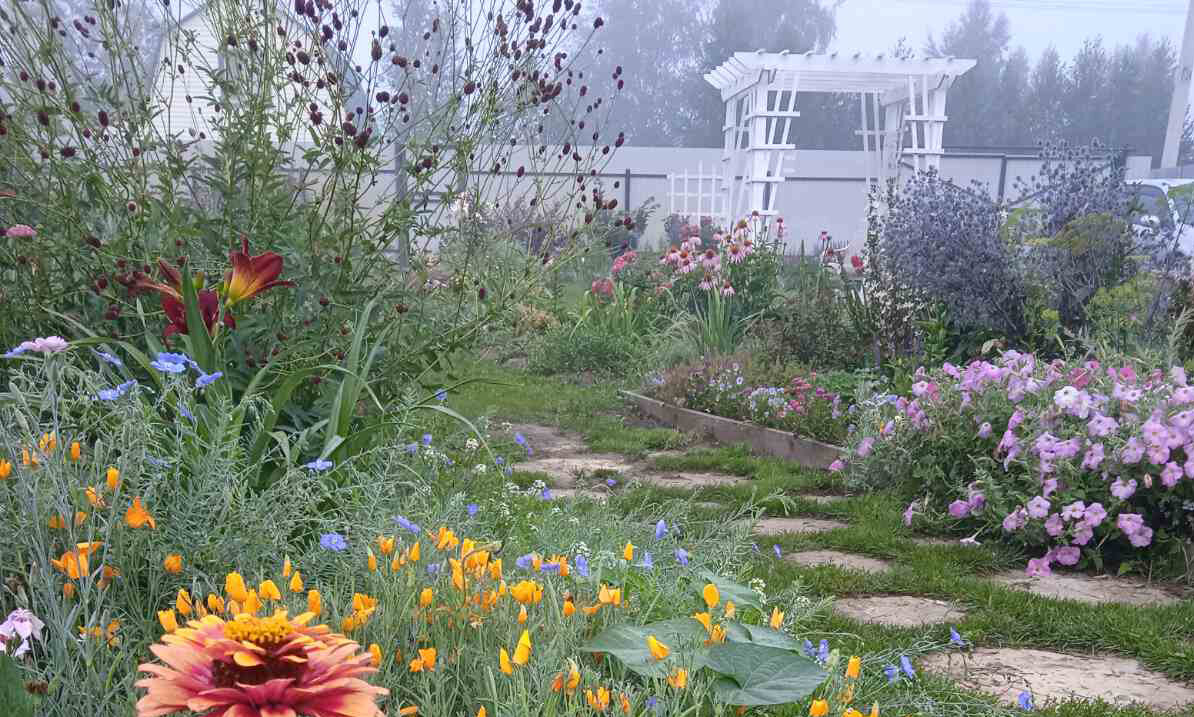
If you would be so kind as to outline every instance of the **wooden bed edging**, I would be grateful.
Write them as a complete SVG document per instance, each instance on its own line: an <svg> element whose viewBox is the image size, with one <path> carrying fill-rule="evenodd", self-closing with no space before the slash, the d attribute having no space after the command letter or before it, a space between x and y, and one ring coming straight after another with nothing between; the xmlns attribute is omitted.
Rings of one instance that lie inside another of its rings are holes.
<svg viewBox="0 0 1194 717"><path fill-rule="evenodd" d="M825 469L836 459L846 456L846 449L813 440L799 437L791 433L756 425L676 406L629 391L619 391L621 395L635 404L640 411L649 416L681 430L711 435L722 443L746 443L756 452L795 461L807 467Z"/></svg>

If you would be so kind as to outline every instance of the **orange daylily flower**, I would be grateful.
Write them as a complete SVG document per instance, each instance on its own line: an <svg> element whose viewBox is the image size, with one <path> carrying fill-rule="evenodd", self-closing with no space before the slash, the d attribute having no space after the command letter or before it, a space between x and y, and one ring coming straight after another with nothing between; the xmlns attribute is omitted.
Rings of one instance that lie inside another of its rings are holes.
<svg viewBox="0 0 1194 717"><path fill-rule="evenodd" d="M436 648L422 648L418 649L419 657L410 661L409 666L410 672L434 671L437 654Z"/></svg>

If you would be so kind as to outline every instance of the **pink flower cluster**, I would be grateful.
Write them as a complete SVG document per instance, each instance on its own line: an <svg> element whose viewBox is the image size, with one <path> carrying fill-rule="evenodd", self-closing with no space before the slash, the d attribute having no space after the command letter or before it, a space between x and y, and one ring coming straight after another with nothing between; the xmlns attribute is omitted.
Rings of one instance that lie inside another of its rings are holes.
<svg viewBox="0 0 1194 717"><path fill-rule="evenodd" d="M711 246L705 248L698 228L688 226L683 231L684 238L679 245L672 245L661 257L660 262L680 276L700 270L705 274L698 287L707 291L719 290L723 296L733 296L736 292L730 280L722 275L723 265L728 264L740 264L756 250L751 225L743 219L730 233L715 232L711 238Z"/></svg>
<svg viewBox="0 0 1194 717"><path fill-rule="evenodd" d="M933 451L963 450L972 443L972 461L990 460L995 470L976 473L963 498L935 495L952 519L978 519L1047 548L1044 554L1028 562L1029 575L1047 574L1053 565L1072 566L1079 563L1084 550L1100 550L1110 541L1122 540L1137 550L1152 545L1159 529L1175 535L1189 529L1183 505L1194 505L1194 390L1180 366L1141 375L1132 365L1105 367L1093 360L1072 366L1060 360L1044 363L1031 354L1007 351L995 363L979 360L960 368L946 362L938 372L918 371L910 396L873 402L851 456L830 466L840 471L853 466L864 481L868 470L912 471L891 466L892 462L933 460ZM904 520L929 511L927 501L910 504ZM948 474L958 472L956 461L943 468ZM998 507L987 502L991 494L998 495Z"/></svg>
<svg viewBox="0 0 1194 717"><path fill-rule="evenodd" d="M636 251L632 250L618 256L613 263L611 270L611 275L616 276L628 266L636 261L638 256Z"/></svg>

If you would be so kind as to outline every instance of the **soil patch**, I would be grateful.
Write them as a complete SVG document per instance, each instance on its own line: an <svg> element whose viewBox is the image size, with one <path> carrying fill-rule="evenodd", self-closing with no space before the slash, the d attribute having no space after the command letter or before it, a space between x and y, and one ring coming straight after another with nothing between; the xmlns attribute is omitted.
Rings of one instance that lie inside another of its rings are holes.
<svg viewBox="0 0 1194 717"><path fill-rule="evenodd" d="M803 517L795 517L791 518L762 518L755 526L753 532L758 535L776 536L788 533L818 533L848 527L846 523L833 520Z"/></svg>
<svg viewBox="0 0 1194 717"><path fill-rule="evenodd" d="M1134 659L1116 656L1078 656L1034 649L980 648L969 654L953 652L930 655L921 663L924 669L947 674L965 687L992 695L1006 703L1014 705L1022 692L1029 692L1038 707L1050 701L1100 698L1110 703L1124 705L1135 702L1144 703L1158 709L1176 710L1194 702L1194 690L1147 669Z"/></svg>
<svg viewBox="0 0 1194 717"><path fill-rule="evenodd" d="M833 610L842 615L863 622L905 627L916 627L960 620L965 613L948 603L933 599L911 596L875 596L873 597L845 598L835 601Z"/></svg>
<svg viewBox="0 0 1194 717"><path fill-rule="evenodd" d="M991 576L994 581L1007 586L1046 597L1061 599L1070 599L1094 604L1121 603L1137 605L1155 605L1175 603L1179 600L1175 589L1128 578L1096 577L1074 573L1056 573L1042 577L1029 577L1019 570Z"/></svg>
<svg viewBox="0 0 1194 717"><path fill-rule="evenodd" d="M784 559L801 565L813 567L818 566L831 566L846 570L854 570L873 573L884 572L890 569L890 564L880 559L849 553L831 550L815 550L798 552L785 555Z"/></svg>

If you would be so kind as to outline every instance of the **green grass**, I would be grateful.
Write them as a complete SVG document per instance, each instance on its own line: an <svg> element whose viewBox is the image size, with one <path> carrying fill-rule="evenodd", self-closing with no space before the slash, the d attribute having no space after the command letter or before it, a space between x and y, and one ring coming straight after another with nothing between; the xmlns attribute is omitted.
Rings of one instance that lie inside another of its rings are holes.
<svg viewBox="0 0 1194 717"><path fill-rule="evenodd" d="M832 475L778 459L753 456L743 446L710 446L669 429L627 426L625 408L612 383L584 386L526 375L482 365L478 373L494 383L473 385L452 399L453 407L467 414L486 414L508 420L542 423L581 433L591 450L639 456L664 448L690 447L683 454L655 458L656 468L726 473L752 478L746 485L707 487L695 491L673 488L640 487L611 504L612 510L633 496L633 504L677 498L719 502L730 508L757 507L774 516L797 515L834 519L849 525L826 533L760 537L750 576L764 579L770 592L794 583L806 587L814 597L908 594L947 600L967 611L955 626L972 644L983 647L1027 647L1080 654L1106 652L1138 658L1142 664L1175 679L1194 682L1194 600L1158 607L1088 604L1044 598L998 585L983 576L1023 566L1024 556L991 540L978 547L919 544L900 518L903 506L893 494L879 493L823 504L799 497L813 493L840 494L843 488ZM801 627L814 643L824 636L845 653L918 654L927 636L939 644L948 640L948 626L894 628L857 622L827 611L819 612L816 623ZM905 708L883 713L970 716L1013 713L942 679L925 675L914 687L883 687L883 701ZM771 545L778 544L785 553L807 549L833 549L880 558L891 563L891 570L876 575L828 567L805 567L774 558ZM1194 710L1166 713L1139 708L1115 708L1099 702L1069 702L1037 712L1058 717L1152 717L1163 714L1194 716ZM696 514L714 518L726 511L697 508ZM796 714L784 708L776 714Z"/></svg>

